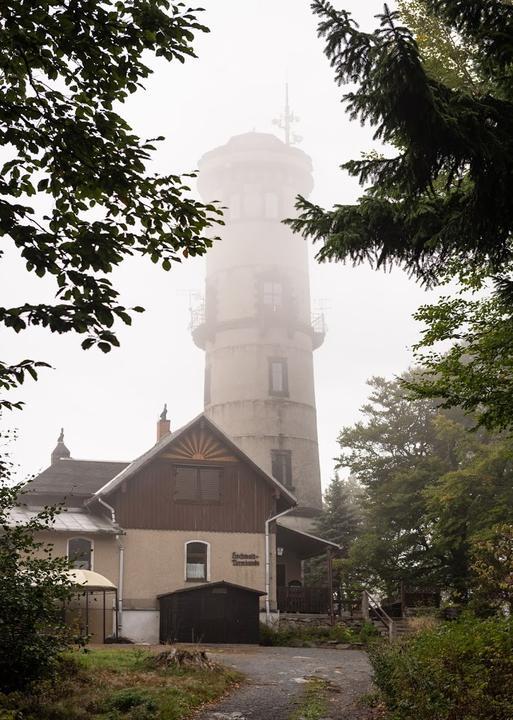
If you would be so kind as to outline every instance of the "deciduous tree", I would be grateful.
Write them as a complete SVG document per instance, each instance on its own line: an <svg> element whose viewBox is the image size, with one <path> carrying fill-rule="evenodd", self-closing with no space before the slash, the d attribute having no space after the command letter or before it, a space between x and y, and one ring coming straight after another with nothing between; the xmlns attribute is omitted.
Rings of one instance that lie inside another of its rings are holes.
<svg viewBox="0 0 513 720"><path fill-rule="evenodd" d="M131 324L131 310L123 305L109 275L127 256L143 256L169 270L175 261L204 253L211 242L203 232L218 218L216 208L200 204L189 195L186 176L156 174L148 167L158 139L141 140L120 113L120 106L152 73L146 61L152 54L180 64L194 55L192 43L195 33L208 30L197 21L197 12L167 0L127 0L123 2L88 0L36 0L2 3L0 11L0 142L4 155L0 184L0 233L14 245L28 272L54 278L56 286L55 302L0 306L0 322L17 333L32 325L41 325L56 333L72 331L83 335L82 348L96 345L105 353L117 344L115 321ZM37 374L37 363L27 361L16 364L0 363L0 388L7 390L22 381L26 373Z"/></svg>

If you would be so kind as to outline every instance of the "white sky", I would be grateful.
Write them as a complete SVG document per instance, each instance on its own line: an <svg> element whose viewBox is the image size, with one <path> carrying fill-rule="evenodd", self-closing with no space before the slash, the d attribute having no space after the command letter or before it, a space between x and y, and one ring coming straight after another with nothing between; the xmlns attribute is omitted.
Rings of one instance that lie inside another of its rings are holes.
<svg viewBox="0 0 513 720"><path fill-rule="evenodd" d="M282 112L285 80L289 82L292 108L302 118L296 131L304 138L299 146L313 158L315 177L313 199L323 205L356 200L360 191L356 183L338 169L341 163L372 147L371 131L348 119L339 101L343 91L336 86L320 40L316 37L316 23L307 0L206 0L202 21L212 29L209 35L197 37L196 47L199 58L183 65L152 62L155 71L145 90L132 98L124 113L142 137L166 136L154 163L161 172L194 170L203 153L225 142L233 135L253 130L275 132L271 120ZM38 328L17 336L4 330L0 331L1 356L16 361L26 357L48 360L55 369L42 372L39 383L30 382L16 395L27 402L25 410L4 417L4 424L20 430L13 454L24 474L37 472L48 464L61 424L73 458L130 460L153 445L156 420L166 400L173 428L178 427L202 410L203 384L203 353L193 345L188 329L188 290L203 289L204 260L190 260L167 273L142 260L127 261L116 277L125 304L142 304L148 312L135 318L133 328L119 328L122 348L106 356L98 351L81 351L79 336L54 336ZM390 274L359 268L317 264L311 256L312 301L323 299L328 307L328 338L315 357L318 422L323 484L332 476L337 434L343 425L354 423L367 396L366 379L373 375L391 376L405 370L411 361L411 347L420 331L410 314L428 298L422 289L398 270ZM1 305L25 301L52 290L52 283L29 277L12 252L0 265ZM340 0L334 5L352 10L359 21L368 26L383 5L381 0Z"/></svg>

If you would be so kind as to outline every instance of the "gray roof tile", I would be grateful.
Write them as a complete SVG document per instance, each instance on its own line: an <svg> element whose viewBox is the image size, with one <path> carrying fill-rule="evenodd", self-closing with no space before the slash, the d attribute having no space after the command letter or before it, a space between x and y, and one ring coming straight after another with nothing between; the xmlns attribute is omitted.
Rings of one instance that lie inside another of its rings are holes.
<svg viewBox="0 0 513 720"><path fill-rule="evenodd" d="M70 495L84 497L88 497L92 495L125 468L130 463L120 462L83 460L77 460L70 458L61 458L46 469L25 486L26 496L41 495Z"/></svg>

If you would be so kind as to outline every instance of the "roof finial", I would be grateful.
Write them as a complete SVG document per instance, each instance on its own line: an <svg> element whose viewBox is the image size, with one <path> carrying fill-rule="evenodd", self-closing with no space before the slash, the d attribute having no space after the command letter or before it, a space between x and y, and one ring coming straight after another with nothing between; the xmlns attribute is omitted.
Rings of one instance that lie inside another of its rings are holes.
<svg viewBox="0 0 513 720"><path fill-rule="evenodd" d="M299 121L299 117L297 116L291 111L289 103L289 97L288 82L285 85L285 106L283 115L273 120L273 124L278 126L280 129L284 130L286 145L290 146L294 144L298 143L302 140L301 136L297 135L292 132L292 125Z"/></svg>
<svg viewBox="0 0 513 720"><path fill-rule="evenodd" d="M64 443L64 430L62 427L60 433L58 437L57 444L51 455L51 465L61 459L70 457L70 452Z"/></svg>
<svg viewBox="0 0 513 720"><path fill-rule="evenodd" d="M167 420L167 403L165 403L164 406L162 413L160 415L160 420Z"/></svg>

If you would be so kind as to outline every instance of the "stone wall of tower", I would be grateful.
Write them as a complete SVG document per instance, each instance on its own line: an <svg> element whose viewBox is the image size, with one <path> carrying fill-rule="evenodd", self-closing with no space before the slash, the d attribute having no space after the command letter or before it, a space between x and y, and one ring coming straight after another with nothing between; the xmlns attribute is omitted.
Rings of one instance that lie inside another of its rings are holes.
<svg viewBox="0 0 513 720"><path fill-rule="evenodd" d="M293 489L302 507L319 508L321 495L313 369L313 349L322 342L322 336L312 330L311 318L307 247L305 242L282 224L281 219L293 215L296 194L308 195L312 187L311 161L301 150L286 145L271 134L249 133L231 139L227 144L206 154L200 162L199 189L205 201L218 200L225 206L225 226L218 230L222 238L207 254L204 321L194 330L194 340L206 353L205 384L205 411L259 466L272 473L272 453L277 451L290 456ZM282 391L275 391L271 374L278 364Z"/></svg>

